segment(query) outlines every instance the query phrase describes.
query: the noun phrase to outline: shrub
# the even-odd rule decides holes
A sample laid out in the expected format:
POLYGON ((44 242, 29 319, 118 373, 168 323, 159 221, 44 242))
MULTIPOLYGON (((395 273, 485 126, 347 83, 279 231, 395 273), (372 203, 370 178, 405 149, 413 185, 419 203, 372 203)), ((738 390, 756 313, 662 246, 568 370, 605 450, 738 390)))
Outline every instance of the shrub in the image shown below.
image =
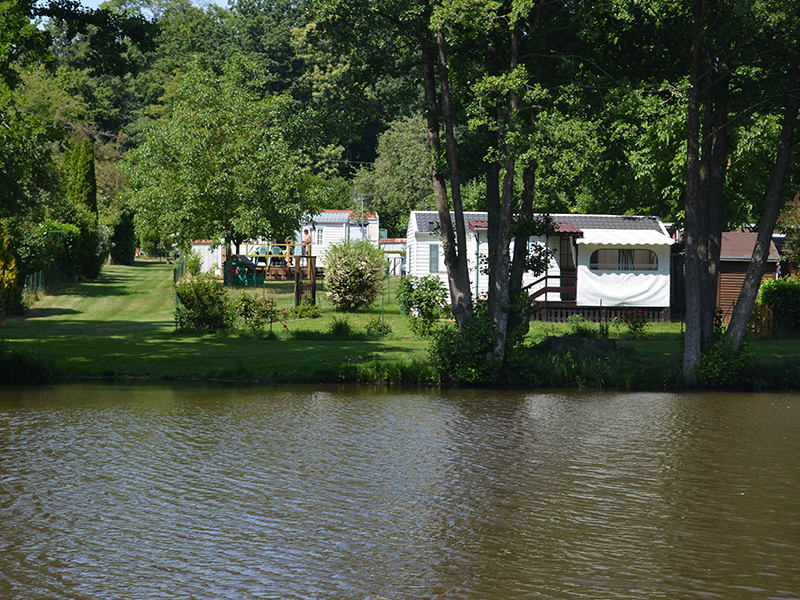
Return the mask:
POLYGON ((739 353, 734 351, 732 340, 719 339, 708 349, 704 351, 698 364, 695 368, 695 375, 699 383, 704 386, 713 387, 730 386, 738 383, 739 377, 750 365, 753 359, 753 353, 745 341, 739 353))
POLYGON ((297 319, 310 318, 316 318, 322 316, 322 311, 319 305, 312 303, 310 294, 304 294, 301 299, 301 303, 297 306, 290 308, 287 312, 287 316, 297 319))
POLYGON ((56 371, 54 361, 37 345, 24 347, 17 349, 10 349, 3 340, 0 340, 0 383, 46 383, 56 378, 56 371))
POLYGON ((266 324, 275 322, 277 319, 277 310, 274 299, 261 296, 250 295, 244 291, 236 301, 234 307, 237 315, 242 318, 247 328, 254 330, 260 329, 266 324))
POLYGON ((192 251, 185 254, 185 258, 186 272, 195 277, 201 274, 203 262, 201 253, 192 251))
POLYGON ((488 315, 488 308, 486 302, 478 302, 473 312, 464 323, 460 331, 451 323, 433 330, 429 354, 431 364, 441 378, 456 383, 483 384, 491 381, 500 359, 488 359, 494 343, 494 329, 488 315))
POLYGON ((325 285, 328 296, 337 310, 351 312, 374 303, 383 290, 383 279, 385 268, 383 252, 368 241, 344 241, 329 247, 325 259, 325 285))
POLYGON ((390 325, 379 317, 375 317, 369 321, 365 327, 365 329, 367 336, 372 338, 385 336, 392 333, 392 329, 390 325))
POLYGON ((181 279, 175 285, 175 289, 179 302, 176 308, 176 323, 179 328, 207 332, 215 332, 229 329, 234 322, 235 314, 231 309, 227 293, 221 281, 212 274, 206 273, 196 277, 188 276, 181 279))
POLYGON ((570 337, 591 338, 599 338, 608 337, 607 332, 603 336, 603 329, 596 326, 593 322, 584 320, 580 314, 574 314, 567 318, 567 323, 569 327, 569 331, 567 335, 570 337))
POLYGON ((782 331, 793 332, 800 329, 800 283, 794 281, 782 279, 783 280, 766 280, 761 283, 759 301, 763 305, 774 305, 776 324, 782 331))
POLYGON ((635 309, 623 315, 622 319, 626 325, 630 334, 636 337, 642 336, 649 325, 646 314, 640 309, 635 309))
POLYGON ((411 320, 410 327, 415 334, 423 336, 430 335, 435 322, 443 315, 447 307, 446 300, 447 290, 439 277, 435 275, 428 275, 423 277, 407 276, 400 280, 397 297, 401 307, 411 320))
POLYGON ((347 319, 341 319, 334 316, 327 330, 327 334, 330 338, 337 339, 350 339, 354 337, 355 332, 350 323, 347 319))
POLYGON ((8 235, 4 230, 0 221, 0 318, 10 311, 13 305, 14 293, 19 286, 20 273, 17 267, 15 258, 10 249, 10 239, 8 235))

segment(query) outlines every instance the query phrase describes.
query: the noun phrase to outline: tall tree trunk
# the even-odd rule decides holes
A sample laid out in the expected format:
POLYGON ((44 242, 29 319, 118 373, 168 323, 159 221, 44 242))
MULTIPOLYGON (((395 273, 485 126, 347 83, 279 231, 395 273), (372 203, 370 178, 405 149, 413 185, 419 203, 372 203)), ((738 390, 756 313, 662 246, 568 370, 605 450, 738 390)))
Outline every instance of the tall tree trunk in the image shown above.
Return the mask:
POLYGON ((727 338, 733 342, 735 352, 740 350, 757 297, 762 277, 768 260, 770 244, 779 213, 786 178, 793 151, 793 142, 800 104, 800 78, 798 66, 800 59, 800 51, 795 56, 791 72, 790 83, 787 93, 787 104, 784 114, 780 139, 763 210, 756 242, 743 285, 726 334, 727 338))
MULTIPOLYGON (((511 264, 511 270, 509 286, 509 294, 511 301, 508 322, 508 339, 522 337, 528 332, 530 316, 527 305, 522 306, 520 297, 523 292, 522 283, 524 273, 526 269, 526 260, 528 252, 528 236, 523 227, 516 235, 514 239, 514 251, 511 264)), ((535 183, 536 163, 532 162, 524 168, 522 178, 523 186, 519 214, 520 219, 526 221, 534 220, 533 207, 533 191, 535 183)))
POLYGON ((702 273, 701 252, 704 253, 699 236, 700 222, 703 217, 700 203, 700 142, 701 78, 700 74, 702 50, 702 0, 694 0, 694 25, 691 38, 690 59, 690 86, 688 94, 687 127, 687 142, 684 237, 685 248, 686 310, 686 328, 684 342, 683 369, 684 382, 690 386, 696 385, 695 368, 699 362, 702 354, 702 273))
POLYGON ((728 149, 728 109, 730 82, 730 69, 726 58, 717 65, 713 86, 713 143, 708 188, 708 221, 709 225, 708 246, 708 285, 712 301, 707 308, 711 322, 711 329, 709 341, 713 339, 713 325, 716 312, 716 300, 718 286, 722 231, 724 224, 724 189, 727 169, 728 149))
MULTIPOLYGON (((511 302, 510 291, 511 258, 510 247, 514 210, 514 190, 515 168, 518 150, 511 141, 511 137, 507 135, 504 143, 505 169, 499 206, 490 207, 489 216, 488 242, 490 251, 489 270, 489 317, 495 329, 495 341, 492 353, 493 357, 503 361, 505 355, 508 332, 509 311, 511 302)), ((509 69, 512 73, 518 66, 518 56, 520 40, 518 24, 512 28, 510 44, 510 61, 509 69)), ((516 119, 519 108, 519 95, 512 89, 508 95, 508 129, 516 119)), ((495 378, 500 374, 498 369, 495 378)))
MULTIPOLYGON (((454 169, 457 175, 458 168, 454 135, 452 131, 452 114, 450 110, 449 87, 446 82, 442 85, 442 91, 448 98, 442 100, 443 107, 446 103, 445 123, 449 120, 449 126, 445 126, 447 149, 447 159, 451 173, 451 189, 454 193, 455 230, 451 219, 445 177, 442 167, 442 151, 439 122, 437 116, 437 101, 435 67, 432 52, 432 43, 423 38, 422 43, 422 55, 424 86, 427 109, 428 139, 430 149, 433 156, 432 181, 439 219, 453 313, 458 327, 462 327, 465 320, 472 310, 472 301, 466 257, 466 238, 458 177, 453 184, 452 175, 454 169)), ((444 61, 444 75, 446 79, 446 53, 439 59, 444 61)), ((444 52, 445 48, 439 48, 440 55, 444 52)), ((444 44, 443 33, 440 42, 444 44)), ((440 43, 437 35, 437 49, 440 43)), ((440 64, 440 78, 443 69, 440 64)))
POLYGON ((713 101, 714 85, 714 56, 710 42, 706 41, 704 45, 705 49, 703 71, 700 77, 700 99, 702 108, 699 168, 699 181, 698 216, 696 225, 697 241, 697 249, 700 265, 700 279, 699 284, 701 300, 700 326, 701 330, 701 348, 704 349, 713 342, 713 328, 716 303, 716 267, 710 255, 714 237, 710 222, 711 206, 710 188, 711 189, 712 158, 714 146, 714 105, 713 101))

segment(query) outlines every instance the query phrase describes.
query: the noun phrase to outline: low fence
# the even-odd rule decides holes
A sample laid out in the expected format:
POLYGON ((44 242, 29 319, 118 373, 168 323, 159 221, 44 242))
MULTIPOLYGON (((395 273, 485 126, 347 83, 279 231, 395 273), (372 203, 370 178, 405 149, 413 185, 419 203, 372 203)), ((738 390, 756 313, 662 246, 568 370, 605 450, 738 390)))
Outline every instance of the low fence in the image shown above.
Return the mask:
POLYGON ((600 322, 606 322, 618 318, 623 318, 628 312, 641 310, 650 322, 669 322, 671 317, 669 308, 646 308, 624 307, 589 307, 567 306, 555 306, 543 304, 539 310, 534 313, 531 320, 545 322, 566 322, 572 315, 579 314, 585 321, 600 322))
POLYGON ((755 338, 767 338, 774 336, 775 321, 773 308, 769 306, 756 305, 749 321, 747 330, 750 335, 755 338))

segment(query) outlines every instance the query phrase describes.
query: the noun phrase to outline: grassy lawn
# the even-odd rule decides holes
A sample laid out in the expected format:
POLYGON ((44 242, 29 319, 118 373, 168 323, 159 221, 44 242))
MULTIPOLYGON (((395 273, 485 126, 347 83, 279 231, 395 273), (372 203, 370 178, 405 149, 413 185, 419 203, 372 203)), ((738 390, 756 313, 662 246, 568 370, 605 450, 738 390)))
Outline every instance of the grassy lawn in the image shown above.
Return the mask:
MULTIPOLYGON (((138 261, 132 266, 105 266, 98 281, 71 284, 34 302, 26 316, 7 319, 0 327, 0 336, 10 349, 33 348, 54 360, 57 373, 67 377, 127 377, 304 382, 329 382, 341 379, 342 365, 368 363, 411 366, 418 372, 425 370, 428 342, 413 335, 394 298, 398 280, 391 280, 382 298, 372 307, 353 314, 337 313, 325 296, 323 283, 317 290, 323 314, 320 318, 277 322, 271 326, 272 333, 239 331, 225 334, 192 334, 175 331, 174 317, 175 303, 170 265, 153 261, 138 261), (326 332, 334 319, 346 319, 356 332, 363 332, 370 321, 383 320, 391 329, 391 334, 379 339, 321 339, 310 332, 326 332)), ((678 381, 681 360, 680 323, 650 324, 643 339, 628 338, 626 329, 611 327, 610 337, 617 340, 620 364, 632 366, 624 385, 635 386, 639 378, 652 376, 649 386, 668 386, 678 381)), ((790 382, 800 379, 800 338, 752 340, 756 364, 753 372, 780 372, 782 376, 766 387, 794 385, 790 382)), ((243 293, 272 296, 280 308, 292 307, 294 282, 268 282, 264 287, 230 290, 233 298, 243 293)), ((548 336, 558 336, 569 332, 569 325, 533 322, 527 341, 533 346, 548 336)))
MULTIPOLYGON (((380 360, 424 360, 427 343, 411 336, 406 319, 400 316, 398 307, 385 294, 383 316, 394 332, 380 340, 304 340, 282 339, 285 330, 297 331, 308 330, 325 331, 334 317, 347 319, 355 330, 363 330, 369 321, 382 316, 381 304, 352 315, 336 314, 323 295, 319 295, 324 314, 321 318, 276 323, 272 327, 280 339, 266 339, 256 333, 215 334, 201 335, 175 331, 174 320, 175 301, 172 286, 172 266, 152 261, 137 261, 134 266, 105 266, 98 281, 72 284, 37 301, 25 316, 8 319, 0 329, 0 336, 12 348, 24 345, 34 345, 53 358, 61 375, 75 377, 94 376, 239 379, 245 380, 294 381, 330 380, 336 364, 349 361, 380 360)), ((293 283, 279 282, 268 287, 245 292, 272 295, 281 307, 291 307, 293 283)), ((236 288, 230 292, 234 296, 246 291, 236 288)))

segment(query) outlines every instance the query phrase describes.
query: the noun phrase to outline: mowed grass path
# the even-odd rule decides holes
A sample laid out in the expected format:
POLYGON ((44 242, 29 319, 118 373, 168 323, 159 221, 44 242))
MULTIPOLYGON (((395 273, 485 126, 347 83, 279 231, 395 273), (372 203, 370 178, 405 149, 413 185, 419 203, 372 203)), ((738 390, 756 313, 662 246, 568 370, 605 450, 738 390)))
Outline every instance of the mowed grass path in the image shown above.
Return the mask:
MULTIPOLYGON (((0 330, 0 335, 11 347, 34 344, 55 360, 58 374, 69 377, 121 377, 222 379, 307 382, 336 380, 335 365, 348 361, 424 359, 425 342, 404 334, 405 319, 394 317, 400 333, 379 341, 359 340, 319 340, 265 339, 255 334, 190 334, 174 331, 175 300, 172 285, 172 267, 165 263, 138 260, 134 266, 105 266, 98 281, 71 284, 35 303, 25 316, 6 320, 0 330)), ((329 306, 321 319, 286 323, 289 329, 324 329, 334 315, 329 306)), ((355 329, 381 313, 378 307, 350 317, 355 329)), ((278 333, 285 328, 279 323, 273 326, 278 333)))

